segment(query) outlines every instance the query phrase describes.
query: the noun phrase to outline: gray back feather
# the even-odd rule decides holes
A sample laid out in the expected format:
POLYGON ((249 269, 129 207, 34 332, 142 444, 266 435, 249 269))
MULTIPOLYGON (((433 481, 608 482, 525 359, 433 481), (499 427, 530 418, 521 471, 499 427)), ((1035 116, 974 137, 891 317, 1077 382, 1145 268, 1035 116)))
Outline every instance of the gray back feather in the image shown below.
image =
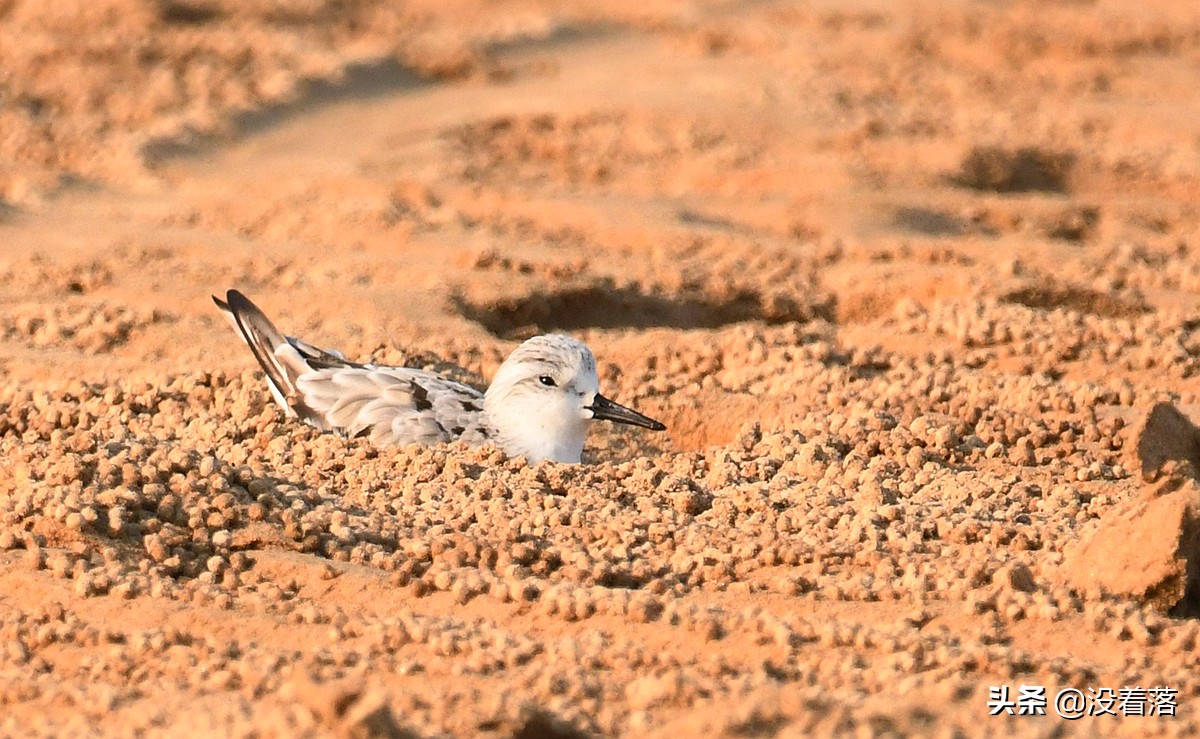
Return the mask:
POLYGON ((454 440, 468 432, 479 433, 483 396, 474 389, 448 381, 432 373, 414 369, 363 365, 355 367, 330 368, 310 372, 298 378, 297 385, 306 405, 321 415, 329 427, 343 430, 349 436, 369 436, 374 443, 434 443, 454 440))
POLYGON ((284 336, 249 299, 236 290, 230 290, 225 301, 213 298, 249 346, 266 375, 274 396, 286 411, 323 430, 335 430, 353 437, 369 437, 374 444, 436 443, 460 439, 479 444, 495 436, 485 421, 483 392, 425 370, 354 363, 337 352, 324 350, 292 337, 284 336))

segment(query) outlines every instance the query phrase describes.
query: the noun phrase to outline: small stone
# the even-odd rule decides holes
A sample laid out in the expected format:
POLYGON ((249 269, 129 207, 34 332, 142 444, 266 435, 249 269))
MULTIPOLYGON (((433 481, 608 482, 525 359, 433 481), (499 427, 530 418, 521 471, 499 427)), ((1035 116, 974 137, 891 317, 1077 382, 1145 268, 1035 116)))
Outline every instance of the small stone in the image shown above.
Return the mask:
POLYGON ((1029 567, 1023 563, 1013 562, 998 569, 993 576, 993 583, 1007 590, 1030 593, 1037 590, 1037 584, 1033 574, 1029 567))
POLYGON ((1185 596, 1200 597, 1200 586, 1193 573, 1200 560, 1200 485, 1190 479, 1184 482, 1168 478, 1141 498, 1129 501, 1107 513, 1096 530, 1086 539, 1067 551, 1061 570, 1068 583, 1078 590, 1091 593, 1098 591, 1137 599, 1160 611, 1167 611, 1179 603, 1185 596))

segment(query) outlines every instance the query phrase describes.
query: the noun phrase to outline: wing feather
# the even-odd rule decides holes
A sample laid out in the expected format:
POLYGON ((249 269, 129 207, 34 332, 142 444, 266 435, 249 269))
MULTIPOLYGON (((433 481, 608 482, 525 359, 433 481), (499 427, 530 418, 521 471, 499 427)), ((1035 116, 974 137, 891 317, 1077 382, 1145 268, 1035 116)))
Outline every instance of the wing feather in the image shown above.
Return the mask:
POLYGON ((227 292, 224 302, 213 295, 213 300, 231 323, 251 350, 267 378, 272 395, 288 415, 297 416, 317 426, 321 426, 319 418, 298 399, 295 383, 296 378, 310 369, 303 356, 252 301, 238 291, 232 289, 227 292))
POLYGON ((305 404, 320 413, 328 426, 352 436, 368 434, 375 444, 451 441, 479 425, 482 394, 474 389, 421 370, 393 367, 362 366, 312 371, 297 378, 297 386, 305 404))
POLYGON ((236 290, 229 290, 225 300, 212 298, 254 353, 266 375, 273 396, 289 415, 295 415, 324 430, 335 430, 350 436, 369 436, 374 444, 434 443, 463 437, 476 441, 489 438, 482 426, 483 392, 426 370, 361 364, 347 360, 340 352, 318 348, 297 338, 283 335, 249 299, 236 290))

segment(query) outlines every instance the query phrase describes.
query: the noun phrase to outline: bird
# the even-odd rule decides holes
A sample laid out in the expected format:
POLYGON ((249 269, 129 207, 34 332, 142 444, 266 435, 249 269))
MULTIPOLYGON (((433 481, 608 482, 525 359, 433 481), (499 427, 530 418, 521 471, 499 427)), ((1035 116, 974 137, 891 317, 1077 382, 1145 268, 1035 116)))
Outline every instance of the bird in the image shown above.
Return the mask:
POLYGON ((337 351, 320 349, 297 338, 283 335, 255 304, 237 289, 229 289, 224 300, 211 297, 250 348, 266 376, 272 396, 288 417, 295 417, 319 429, 370 440, 373 444, 434 444, 459 440, 475 446, 491 443, 511 457, 525 457, 531 464, 546 461, 579 464, 591 421, 604 420, 659 431, 667 430, 665 424, 601 395, 594 355, 583 342, 563 334, 537 335, 522 342, 502 363, 485 392, 422 369, 353 362, 337 351))

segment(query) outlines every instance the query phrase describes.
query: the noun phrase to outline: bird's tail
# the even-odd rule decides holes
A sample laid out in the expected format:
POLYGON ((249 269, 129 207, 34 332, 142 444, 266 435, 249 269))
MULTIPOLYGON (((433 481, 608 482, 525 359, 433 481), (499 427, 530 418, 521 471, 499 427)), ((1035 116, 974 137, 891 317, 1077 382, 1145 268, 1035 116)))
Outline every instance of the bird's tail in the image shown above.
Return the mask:
POLYGON ((320 425, 319 418, 304 402, 295 385, 298 376, 312 370, 304 358, 289 339, 281 333, 254 303, 236 289, 229 289, 225 301, 213 296, 213 301, 225 315, 249 347, 265 373, 273 396, 286 413, 320 425))

